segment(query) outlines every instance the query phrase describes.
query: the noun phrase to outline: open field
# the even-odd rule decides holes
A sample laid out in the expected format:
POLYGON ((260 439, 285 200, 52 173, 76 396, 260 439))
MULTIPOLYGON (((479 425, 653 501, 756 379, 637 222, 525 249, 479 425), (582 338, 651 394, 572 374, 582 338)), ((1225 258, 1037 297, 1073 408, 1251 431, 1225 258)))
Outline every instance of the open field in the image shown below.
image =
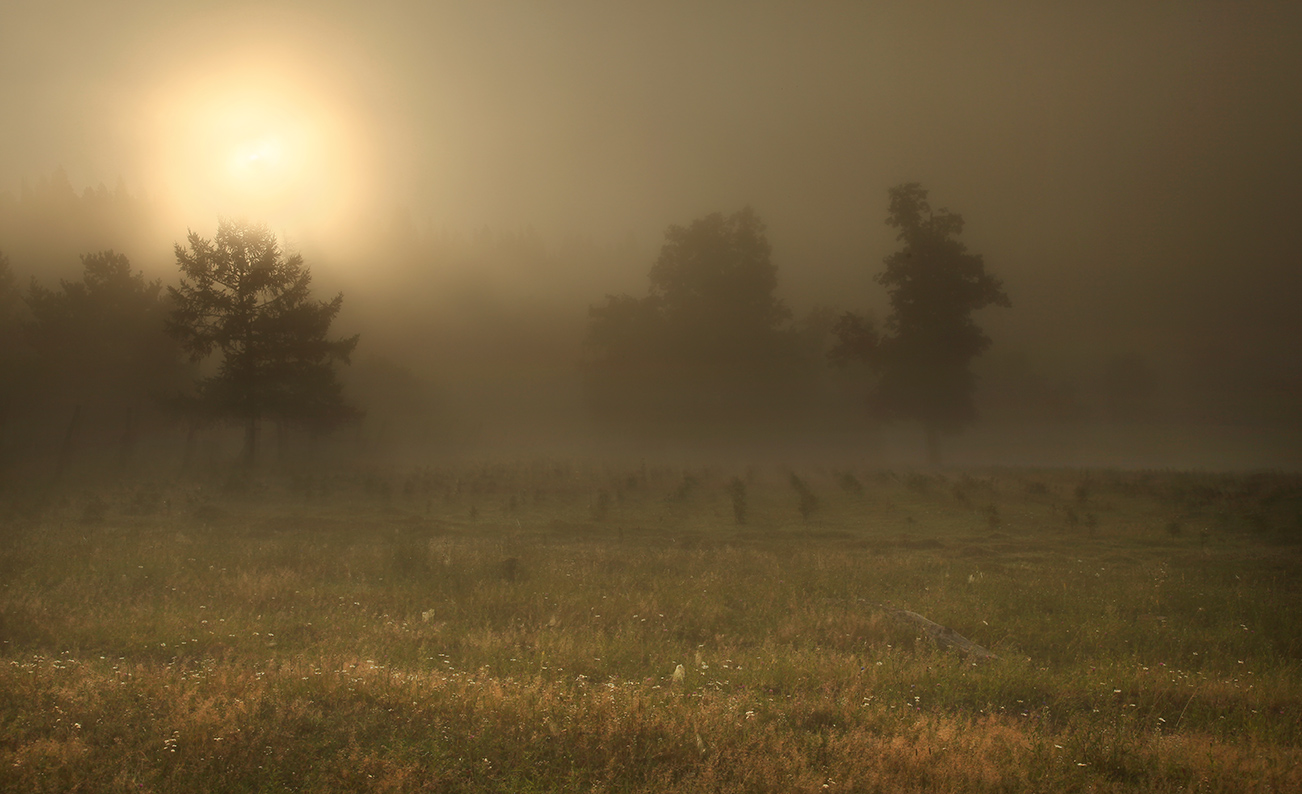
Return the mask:
POLYGON ((1298 476, 1002 470, 943 473, 684 469, 552 462, 229 484, 162 483, 0 497, 0 789, 11 791, 784 791, 1298 791, 1302 786, 1302 483, 1298 476), (937 647, 889 609, 909 609, 952 628, 999 657, 985 662, 937 647))

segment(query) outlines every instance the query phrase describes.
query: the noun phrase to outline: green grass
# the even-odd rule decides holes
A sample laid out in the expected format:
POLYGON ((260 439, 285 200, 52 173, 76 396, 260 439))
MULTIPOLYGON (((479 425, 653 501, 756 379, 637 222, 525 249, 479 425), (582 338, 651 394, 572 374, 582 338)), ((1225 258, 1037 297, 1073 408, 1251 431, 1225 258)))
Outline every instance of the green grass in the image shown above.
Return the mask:
POLYGON ((165 483, 49 495, 13 495, 0 505, 0 789, 18 791, 1047 791, 1302 790, 1302 480, 1295 476, 1045 471, 926 473, 645 469, 546 463, 291 479, 226 488, 165 483), (999 659, 978 663, 935 647, 882 606, 921 612, 994 652, 999 659), (737 482, 745 483, 744 524, 733 509, 737 482))

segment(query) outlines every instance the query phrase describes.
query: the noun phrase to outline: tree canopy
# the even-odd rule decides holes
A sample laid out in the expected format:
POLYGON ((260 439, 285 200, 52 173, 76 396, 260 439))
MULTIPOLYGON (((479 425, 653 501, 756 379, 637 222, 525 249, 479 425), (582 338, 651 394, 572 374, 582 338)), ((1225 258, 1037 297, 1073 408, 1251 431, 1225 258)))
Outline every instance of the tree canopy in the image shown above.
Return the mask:
POLYGON ((259 421, 264 418, 327 429, 358 417, 360 412, 345 401, 334 365, 348 362, 359 338, 327 339, 330 327, 342 307, 342 293, 325 302, 311 298, 311 275, 300 254, 284 256, 273 234, 264 226, 222 220, 212 240, 190 231, 186 246, 175 245, 176 259, 182 274, 179 286, 168 289, 176 305, 166 326, 195 362, 217 353, 221 357, 215 374, 200 380, 192 408, 207 415, 238 417, 246 426, 245 460, 251 462, 256 454, 259 421))
POLYGON ((8 422, 13 400, 26 358, 21 329, 22 300, 6 254, 0 251, 0 466, 4 461, 7 444, 8 422))
POLYGON ((33 280, 25 300, 31 318, 25 323, 25 338, 36 359, 38 386, 47 397, 79 404, 86 402, 125 408, 143 401, 155 401, 178 387, 182 372, 180 350, 162 331, 166 306, 160 281, 147 282, 141 272, 133 272, 127 256, 110 250, 82 255, 83 274, 79 282, 62 281, 58 289, 48 289, 33 280))
POLYGON ((7 392, 13 383, 11 368, 15 366, 22 355, 21 313, 23 309, 21 295, 10 267, 8 257, 4 252, 0 252, 0 372, 6 377, 0 377, 0 390, 7 392))
POLYGON ((789 397, 794 378, 786 377, 799 362, 788 308, 776 297, 777 271, 761 219, 748 207, 731 215, 713 213, 684 226, 669 226, 659 255, 649 272, 649 289, 646 297, 608 296, 604 303, 590 308, 586 381, 589 403, 600 417, 662 429, 674 426, 698 428, 703 424, 738 421, 774 413, 789 397))
POLYGON ((25 348, 18 351, 23 383, 13 388, 30 443, 58 416, 66 425, 55 477, 62 477, 75 455, 88 441, 102 451, 111 432, 119 452, 115 467, 119 471, 130 462, 141 420, 154 415, 153 409, 181 386, 186 372, 180 348, 162 331, 166 305, 160 281, 147 282, 142 273, 133 271, 127 257, 110 249, 81 256, 83 271, 80 281, 61 281, 57 289, 48 289, 33 279, 25 297, 27 316, 21 323, 25 348))
POLYGON ((837 323, 838 345, 833 351, 834 359, 867 361, 880 375, 871 403, 885 417, 921 422, 926 431, 930 461, 940 463, 939 436, 959 432, 976 418, 974 399, 976 380, 969 364, 990 346, 990 339, 972 318, 972 313, 987 306, 1011 306, 1000 280, 986 272, 983 257, 969 252, 959 238, 963 230, 963 217, 946 209, 932 211, 926 190, 915 182, 892 187, 886 224, 896 229, 902 248, 884 258, 885 270, 875 278, 888 292, 891 310, 881 334, 863 317, 848 313, 837 323))

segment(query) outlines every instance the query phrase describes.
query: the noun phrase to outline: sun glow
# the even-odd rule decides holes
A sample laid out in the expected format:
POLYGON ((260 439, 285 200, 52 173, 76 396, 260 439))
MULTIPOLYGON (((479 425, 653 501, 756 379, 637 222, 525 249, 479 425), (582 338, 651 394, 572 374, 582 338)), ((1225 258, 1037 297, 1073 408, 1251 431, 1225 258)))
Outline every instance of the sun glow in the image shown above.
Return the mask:
POLYGON ((228 168, 232 179, 237 182, 247 184, 259 183, 265 187, 268 183, 273 183, 281 173, 284 161, 282 144, 278 136, 270 136, 237 146, 230 157, 228 168))
POLYGON ((220 70, 177 78, 161 88, 156 101, 156 183, 186 222, 198 229, 212 225, 218 216, 240 217, 271 224, 276 228, 301 230, 332 226, 362 199, 365 170, 359 131, 329 92, 321 89, 330 82, 319 77, 311 79, 279 64, 236 70, 220 70))

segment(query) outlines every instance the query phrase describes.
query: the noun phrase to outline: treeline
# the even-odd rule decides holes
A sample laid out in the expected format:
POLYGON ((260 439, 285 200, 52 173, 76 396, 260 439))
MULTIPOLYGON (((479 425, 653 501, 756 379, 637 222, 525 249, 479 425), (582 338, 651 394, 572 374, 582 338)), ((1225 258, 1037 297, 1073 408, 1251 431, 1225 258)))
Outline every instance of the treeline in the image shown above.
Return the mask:
MULTIPOLYGON (((319 458, 331 433, 357 424, 369 409, 380 414, 368 438, 419 436, 432 446, 451 437, 430 430, 435 405, 426 381, 398 360, 370 355, 351 374, 348 395, 339 374, 359 341, 330 334, 344 298, 321 301, 312 296, 310 271, 299 254, 285 254, 265 227, 223 221, 211 240, 193 233, 173 250, 180 278, 171 285, 148 279, 121 253, 105 250, 80 255, 81 277, 49 286, 35 278, 24 288, 0 255, 0 466, 40 468, 60 478, 81 461, 127 472, 142 459, 194 466, 197 460, 231 459, 236 442, 246 465, 273 452, 319 458), (274 445, 263 439, 263 425, 275 429, 274 445)), ((849 411, 874 420, 904 420, 924 427, 932 461, 940 460, 940 436, 959 432, 975 418, 972 362, 990 343, 971 318, 975 309, 1008 303, 1001 285, 959 241, 963 220, 953 212, 932 210, 920 185, 892 188, 887 218, 901 244, 878 279, 890 296, 891 313, 880 326, 867 316, 821 309, 797 319, 778 295, 778 272, 762 221, 753 210, 713 214, 667 229, 644 295, 611 295, 589 307, 581 349, 574 351, 578 398, 603 437, 639 444, 658 442, 721 446, 791 442, 813 432, 835 432, 849 411)), ((361 454, 368 435, 358 432, 352 445, 334 443, 331 454, 361 454)))
POLYGON ((0 191, 0 246, 14 264, 26 272, 72 277, 80 254, 110 249, 149 257, 148 261, 136 261, 135 265, 151 273, 167 265, 169 245, 175 236, 156 204, 146 197, 130 192, 121 179, 112 187, 102 184, 75 190, 64 169, 58 168, 50 175, 31 182, 23 181, 16 193, 0 191))
POLYGON ((886 269, 876 278, 889 295, 891 311, 880 328, 867 316, 850 312, 831 318, 831 326, 793 325, 791 311, 777 296, 777 272, 761 220, 748 208, 730 216, 712 214, 685 226, 671 226, 650 275, 646 297, 612 296, 590 310, 584 378, 588 400, 597 416, 617 426, 634 426, 655 434, 727 435, 744 438, 799 428, 806 418, 817 413, 828 362, 865 368, 871 377, 864 387, 865 409, 881 419, 917 422, 924 429, 930 462, 941 462, 941 435, 958 433, 976 419, 973 362, 991 343, 971 317, 977 309, 1010 305, 1000 281, 987 273, 981 256, 968 252, 961 240, 963 218, 947 210, 933 211, 922 186, 912 183, 891 188, 887 224, 896 230, 900 249, 886 258, 886 269))
POLYGON ((133 463, 140 440, 155 438, 166 416, 165 404, 183 388, 191 369, 182 358, 180 348, 162 332, 168 304, 160 281, 148 282, 121 254, 105 251, 82 256, 82 278, 49 288, 33 280, 26 290, 19 289, 6 256, 0 253, 0 323, 4 340, 0 355, 0 456, 8 469, 23 463, 46 465, 53 454, 55 476, 63 475, 79 451, 88 448, 111 453, 111 464, 128 468, 133 463), (57 448, 48 442, 58 437, 57 448))
POLYGON ((342 304, 342 295, 324 302, 311 298, 311 276, 300 255, 283 255, 273 235, 263 227, 223 221, 211 240, 193 233, 174 250, 181 277, 175 287, 144 279, 124 255, 109 250, 81 256, 82 278, 49 289, 34 278, 25 292, 18 288, 6 255, 0 254, 0 325, 7 341, 0 353, 0 464, 40 466, 54 453, 53 476, 61 480, 80 458, 126 473, 135 466, 140 439, 159 442, 185 427, 184 467, 191 465, 198 431, 237 420, 244 430, 242 459, 247 466, 256 461, 262 423, 273 422, 281 442, 290 428, 318 436, 356 419, 362 412, 344 399, 334 365, 347 362, 358 338, 328 339, 329 329, 342 304), (62 425, 57 453, 47 443, 62 425))

